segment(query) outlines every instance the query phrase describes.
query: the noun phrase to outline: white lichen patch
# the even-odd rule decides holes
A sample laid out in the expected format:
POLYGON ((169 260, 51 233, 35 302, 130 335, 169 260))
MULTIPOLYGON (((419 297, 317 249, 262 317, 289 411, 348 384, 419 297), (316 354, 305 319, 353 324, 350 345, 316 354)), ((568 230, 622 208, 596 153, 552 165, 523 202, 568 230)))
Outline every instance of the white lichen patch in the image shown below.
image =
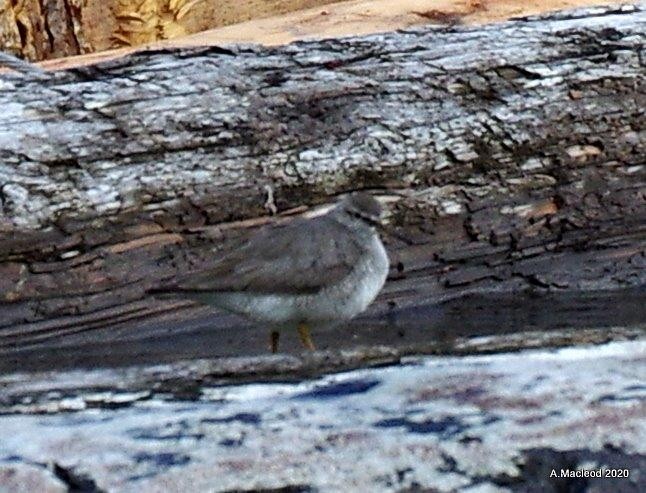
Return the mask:
POLYGON ((71 251, 64 252, 60 254, 60 258, 64 260, 67 259, 73 258, 79 255, 81 251, 77 250, 69 250, 71 251))
POLYGON ((537 158, 530 158, 521 164, 521 169, 525 171, 530 171, 542 168, 544 165, 541 159, 537 158))
POLYGON ((565 151, 569 157, 578 161, 585 161, 590 158, 600 155, 602 151, 599 147, 592 145, 584 144, 586 145, 579 145, 571 146, 565 149, 565 151))
POLYGON ((625 171, 626 174, 635 174, 641 172, 644 168, 644 166, 642 165, 634 165, 636 166, 631 166, 626 168, 625 171))
POLYGON ((459 214, 465 211, 463 205, 455 201, 450 201, 445 201, 441 203, 442 212, 447 215, 459 214))

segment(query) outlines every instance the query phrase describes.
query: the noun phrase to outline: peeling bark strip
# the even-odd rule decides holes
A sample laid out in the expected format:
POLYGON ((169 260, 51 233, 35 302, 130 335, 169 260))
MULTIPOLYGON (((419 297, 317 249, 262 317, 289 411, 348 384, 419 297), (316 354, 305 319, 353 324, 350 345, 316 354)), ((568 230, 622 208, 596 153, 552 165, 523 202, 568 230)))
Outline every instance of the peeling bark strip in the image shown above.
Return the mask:
MULTIPOLYGON (((377 188, 387 200, 401 193, 406 197, 394 204, 393 227, 387 238, 394 263, 390 283, 372 312, 399 304, 425 304, 474 292, 534 290, 560 293, 606 289, 605 304, 623 298, 620 289, 644 286, 646 237, 644 36, 645 4, 612 8, 594 8, 486 26, 426 28, 374 36, 300 43, 271 49, 248 47, 149 52, 91 67, 53 73, 47 77, 4 73, 0 80, 0 300, 0 348, 24 346, 103 327, 140 327, 138 320, 187 306, 145 299, 145 289, 182 269, 207 264, 211 250, 262 221, 228 223, 267 214, 267 186, 279 211, 330 201, 329 196, 348 189, 377 188)), ((197 313, 188 307, 175 325, 197 313)))

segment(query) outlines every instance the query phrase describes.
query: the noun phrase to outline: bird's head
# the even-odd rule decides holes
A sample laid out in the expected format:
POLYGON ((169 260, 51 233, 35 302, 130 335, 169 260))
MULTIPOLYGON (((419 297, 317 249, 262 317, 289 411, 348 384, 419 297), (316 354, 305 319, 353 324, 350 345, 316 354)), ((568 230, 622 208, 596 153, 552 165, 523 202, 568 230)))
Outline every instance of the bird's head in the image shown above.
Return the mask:
POLYGON ((377 226, 381 225, 383 214, 383 210, 381 204, 369 194, 364 192, 353 192, 343 197, 338 207, 341 211, 355 219, 365 222, 372 226, 377 226))

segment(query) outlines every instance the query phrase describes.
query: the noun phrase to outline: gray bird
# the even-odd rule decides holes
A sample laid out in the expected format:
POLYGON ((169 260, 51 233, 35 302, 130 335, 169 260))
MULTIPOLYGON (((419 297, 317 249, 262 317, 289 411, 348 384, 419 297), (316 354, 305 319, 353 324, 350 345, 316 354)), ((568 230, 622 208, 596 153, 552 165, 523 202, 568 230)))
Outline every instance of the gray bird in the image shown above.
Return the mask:
POLYGON ((326 325, 350 319, 365 310, 383 287, 389 268, 388 256, 375 228, 380 223, 382 212, 380 204, 367 193, 356 192, 347 195, 327 214, 308 219, 298 219, 282 226, 265 227, 238 248, 223 255, 214 267, 195 275, 189 276, 166 288, 157 289, 152 292, 171 294, 190 299, 238 314, 271 327, 270 344, 272 352, 277 352, 280 329, 297 328, 303 345, 310 350, 315 350, 309 331, 310 326, 326 325))

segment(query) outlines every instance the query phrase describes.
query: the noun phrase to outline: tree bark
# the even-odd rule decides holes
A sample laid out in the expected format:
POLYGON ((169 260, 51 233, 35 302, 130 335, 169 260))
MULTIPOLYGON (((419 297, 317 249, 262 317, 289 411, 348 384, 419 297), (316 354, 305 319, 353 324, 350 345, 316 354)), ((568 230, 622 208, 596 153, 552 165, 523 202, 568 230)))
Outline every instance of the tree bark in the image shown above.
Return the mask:
MULTIPOLYGON (((233 323, 227 317, 215 319, 189 304, 157 301, 144 294, 148 288, 183 271, 207 266, 214 250, 268 220, 277 209, 287 220, 305 207, 329 203, 338 192, 373 189, 392 210, 392 223, 384 235, 393 265, 388 285, 368 315, 410 316, 412 308, 451 303, 457 310, 490 307, 503 298, 510 306, 528 303, 526 293, 544 297, 543 312, 562 299, 594 300, 601 313, 630 299, 615 320, 627 325, 646 319, 644 308, 646 229, 643 110, 645 103, 643 29, 646 13, 641 5, 573 11, 479 27, 427 27, 367 37, 305 42, 274 48, 246 46, 146 52, 97 65, 38 75, 1 73, 0 112, 0 350, 6 355, 4 367, 25 363, 20 351, 95 341, 127 340, 136 330, 154 338, 160 321, 171 317, 171 332, 191 331, 191 320, 208 320, 223 328, 233 323)), ((552 325, 567 312, 566 304, 550 318, 552 325)), ((414 316, 416 326, 427 324, 428 316, 414 316)))

